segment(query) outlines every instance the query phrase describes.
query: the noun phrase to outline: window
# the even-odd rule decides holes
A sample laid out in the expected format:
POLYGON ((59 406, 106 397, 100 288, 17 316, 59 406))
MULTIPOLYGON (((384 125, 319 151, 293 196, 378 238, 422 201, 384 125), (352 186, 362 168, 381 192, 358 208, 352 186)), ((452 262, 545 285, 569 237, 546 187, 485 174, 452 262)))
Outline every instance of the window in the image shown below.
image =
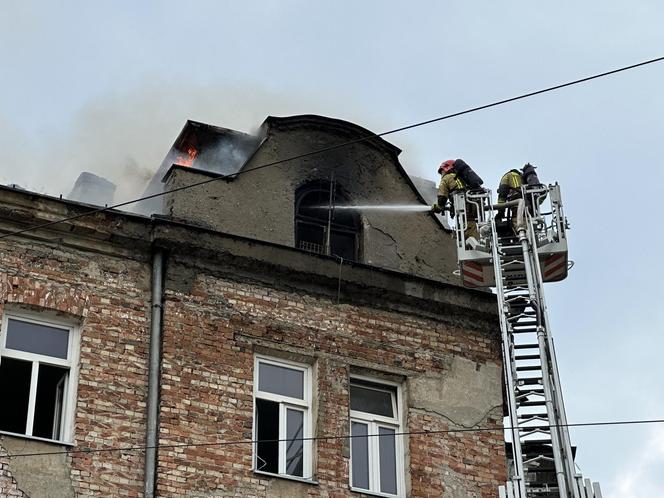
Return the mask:
POLYGON ((35 319, 31 316, 11 313, 3 316, 0 340, 0 397, 3 407, 10 408, 0 410, 0 431, 57 441, 71 442, 75 391, 74 372, 78 351, 74 328, 68 325, 35 319))
POLYGON ((402 437, 395 434, 402 432, 400 409, 400 390, 398 385, 374 381, 362 378, 352 378, 350 387, 351 463, 350 482, 353 490, 388 496, 404 496, 403 446, 402 437))
POLYGON ((351 210, 334 210, 334 206, 348 204, 347 198, 339 192, 339 187, 329 182, 314 182, 298 189, 296 194, 295 219, 295 231, 296 247, 315 253, 336 255, 348 260, 356 261, 358 256, 359 215, 351 210), (330 188, 333 188, 333 209, 330 217, 330 188), (327 236, 329 230, 329 249, 327 245, 327 236))
POLYGON ((304 440, 311 437, 311 368, 305 365, 262 357, 256 357, 254 372, 254 440, 257 441, 254 448, 254 467, 255 471, 312 480, 312 440, 304 440))

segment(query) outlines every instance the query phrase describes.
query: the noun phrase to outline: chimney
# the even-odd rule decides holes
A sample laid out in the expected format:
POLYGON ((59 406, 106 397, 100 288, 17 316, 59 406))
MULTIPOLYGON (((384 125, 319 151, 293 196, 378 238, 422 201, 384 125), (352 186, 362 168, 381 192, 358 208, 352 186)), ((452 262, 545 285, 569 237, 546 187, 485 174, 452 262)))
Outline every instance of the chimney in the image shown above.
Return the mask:
POLYGON ((68 199, 84 203, 102 206, 112 204, 114 195, 116 189, 116 185, 108 180, 89 172, 82 172, 76 181, 72 190, 67 197, 68 199))

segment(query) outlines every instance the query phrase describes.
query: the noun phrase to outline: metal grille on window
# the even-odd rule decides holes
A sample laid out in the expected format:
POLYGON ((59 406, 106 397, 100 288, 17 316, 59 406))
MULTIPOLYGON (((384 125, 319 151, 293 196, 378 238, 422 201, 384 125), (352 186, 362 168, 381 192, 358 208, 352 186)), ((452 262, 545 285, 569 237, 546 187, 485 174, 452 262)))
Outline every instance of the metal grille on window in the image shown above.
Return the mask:
POLYGON ((360 222, 358 213, 348 210, 335 210, 335 206, 350 204, 342 194, 340 188, 333 180, 309 183, 298 189, 296 193, 295 212, 295 246, 309 252, 320 254, 335 255, 347 260, 357 261, 359 256, 360 222))

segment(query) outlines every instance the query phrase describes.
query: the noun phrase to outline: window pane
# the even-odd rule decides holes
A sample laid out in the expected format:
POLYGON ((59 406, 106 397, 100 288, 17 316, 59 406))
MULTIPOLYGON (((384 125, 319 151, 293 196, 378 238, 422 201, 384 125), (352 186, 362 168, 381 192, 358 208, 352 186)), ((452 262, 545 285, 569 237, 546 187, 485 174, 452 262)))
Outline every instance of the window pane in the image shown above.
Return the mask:
POLYGON ((303 449, 304 441, 300 438, 303 438, 303 429, 304 413, 297 410, 287 409, 287 422, 286 437, 289 441, 286 442, 286 473, 295 476, 303 477, 303 449))
POLYGON ((9 319, 6 343, 6 348, 65 359, 67 358, 69 334, 69 330, 11 319, 9 319))
POLYGON ((257 427, 256 434, 257 440, 262 442, 256 443, 256 470, 278 474, 278 455, 279 423, 279 403, 260 399, 256 399, 256 421, 257 427))
POLYGON ((389 417, 394 417, 392 402, 393 393, 386 391, 372 389, 363 387, 356 385, 351 385, 350 392, 350 404, 351 410, 355 410, 389 417))
POLYGON ((266 363, 259 362, 259 390, 262 391, 300 399, 304 399, 304 372, 302 371, 266 363))
POLYGON ((350 260, 352 261, 356 259, 356 237, 354 233, 350 233, 332 230, 330 243, 331 247, 331 254, 342 257, 346 260, 350 260))
POLYGON ((25 434, 26 428, 28 409, 30 387, 32 366, 32 362, 18 360, 4 357, 0 362, 0 396, 2 408, 0 408, 0 430, 17 433, 25 434))
POLYGON ((366 437, 368 433, 368 428, 367 424, 352 422, 351 425, 351 454, 352 476, 352 486, 364 489, 369 489, 369 473, 368 438, 366 437))
POLYGON ((33 431, 34 436, 46 438, 57 438, 59 434, 59 426, 55 432, 53 423, 61 421, 62 400, 58 401, 58 385, 62 385, 62 380, 67 377, 68 369, 64 368, 40 364, 38 378, 36 398, 33 431))
POLYGON ((379 427, 380 479, 380 492, 396 494, 397 490, 396 459, 395 430, 383 427, 379 427))
POLYGON ((318 219, 325 223, 328 221, 328 212, 330 201, 329 186, 324 189, 308 192, 300 199, 298 212, 297 215, 301 216, 305 216, 318 219))

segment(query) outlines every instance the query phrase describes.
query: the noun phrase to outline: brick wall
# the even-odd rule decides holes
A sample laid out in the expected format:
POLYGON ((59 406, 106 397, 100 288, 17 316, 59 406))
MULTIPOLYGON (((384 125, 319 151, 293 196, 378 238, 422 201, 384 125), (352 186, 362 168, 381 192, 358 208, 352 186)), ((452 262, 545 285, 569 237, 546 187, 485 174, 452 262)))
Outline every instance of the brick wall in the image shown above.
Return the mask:
MULTIPOLYGON (((442 431, 466 426, 454 417, 414 402, 413 385, 423 376, 443 379, 454 375, 455 361, 461 359, 483 373, 485 368, 499 369, 499 339, 486 321, 474 321, 466 310, 433 319, 416 312, 394 311, 349 303, 336 304, 335 299, 287 287, 284 275, 262 275, 262 282, 273 278, 271 286, 254 280, 244 269, 242 278, 230 268, 219 274, 189 268, 186 282, 176 275, 183 263, 169 257, 166 268, 160 422, 157 496, 225 497, 316 496, 335 498, 361 495, 348 491, 349 449, 346 439, 319 440, 315 447, 315 477, 319 485, 303 484, 253 473, 251 444, 213 445, 208 443, 252 439, 254 354, 259 353, 310 363, 314 368, 315 388, 314 423, 316 436, 348 434, 349 374, 360 373, 403 379, 406 400, 406 431, 442 431), (198 446, 167 446, 202 442, 198 446)), ((0 240, 0 311, 18 308, 36 313, 59 313, 81 326, 79 374, 73 452, 64 461, 75 496, 142 496, 144 455, 141 450, 79 453, 75 450, 142 446, 145 441, 145 420, 150 298, 150 264, 130 249, 111 255, 108 243, 104 253, 49 244, 0 240)), ((502 431, 490 432, 467 432, 405 437, 409 496, 494 498, 506 475, 502 431)), ((0 494, 30 495, 16 476, 24 470, 20 459, 0 459, 0 494)), ((477 414, 469 426, 500 427, 503 411, 499 404, 477 414)))
MULTIPOLYGON (((72 323, 80 325, 80 364, 74 433, 76 446, 72 450, 144 445, 145 439, 145 398, 147 389, 148 319, 150 265, 125 258, 84 252, 40 243, 26 244, 5 240, 0 241, 0 312, 9 309, 26 310, 38 317, 48 313, 58 312, 72 323)), ((69 473, 74 491, 81 496, 142 496, 143 453, 122 452, 73 453, 68 459, 69 473)), ((17 466, 26 465, 20 457, 4 463, 0 478, 0 489, 7 489, 8 476, 17 466)), ((51 451, 65 450, 64 446, 52 445, 51 451)))
MULTIPOLYGON (((422 375, 447 375, 453 358, 463 358, 479 365, 498 365, 499 340, 485 331, 462 328, 453 317, 437 321, 422 318, 412 314, 392 312, 347 304, 337 305, 330 299, 198 272, 187 291, 167 282, 164 313, 164 345, 160 443, 166 445, 252 439, 253 358, 256 352, 314 363, 316 410, 315 431, 318 436, 348 434, 348 381, 351 370, 390 374, 409 379, 422 375)), ((160 449, 157 487, 161 496, 360 496, 349 491, 348 478, 349 465, 347 444, 343 438, 317 441, 315 472, 318 485, 288 483, 290 492, 275 492, 278 479, 252 473, 252 446, 248 444, 160 449)), ((503 435, 501 430, 493 432, 465 432, 407 437, 410 497, 444 496, 497 497, 497 487, 506 477, 503 435)), ((460 427, 441 414, 409 405, 406 431, 446 430, 460 427)), ((477 421, 476 426, 501 428, 502 406, 494 406, 477 421)))

